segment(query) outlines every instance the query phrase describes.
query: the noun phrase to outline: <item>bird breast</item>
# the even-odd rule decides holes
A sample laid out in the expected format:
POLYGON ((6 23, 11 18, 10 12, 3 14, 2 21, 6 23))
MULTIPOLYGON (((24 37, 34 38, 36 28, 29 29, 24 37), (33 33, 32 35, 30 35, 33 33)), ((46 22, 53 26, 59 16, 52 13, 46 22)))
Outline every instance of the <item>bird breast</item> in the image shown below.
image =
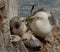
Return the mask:
POLYGON ((52 28, 52 26, 47 22, 46 22, 39 20, 35 20, 37 21, 33 21, 30 25, 31 30, 35 33, 38 34, 43 33, 47 33, 51 32, 52 28))

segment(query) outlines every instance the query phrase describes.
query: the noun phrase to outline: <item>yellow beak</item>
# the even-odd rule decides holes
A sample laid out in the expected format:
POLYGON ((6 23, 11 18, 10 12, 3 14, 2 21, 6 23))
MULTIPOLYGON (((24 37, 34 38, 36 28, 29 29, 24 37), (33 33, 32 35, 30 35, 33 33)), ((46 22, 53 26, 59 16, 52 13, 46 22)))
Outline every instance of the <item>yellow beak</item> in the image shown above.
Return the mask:
POLYGON ((36 18, 32 17, 34 16, 30 16, 26 18, 26 21, 30 21, 36 18))

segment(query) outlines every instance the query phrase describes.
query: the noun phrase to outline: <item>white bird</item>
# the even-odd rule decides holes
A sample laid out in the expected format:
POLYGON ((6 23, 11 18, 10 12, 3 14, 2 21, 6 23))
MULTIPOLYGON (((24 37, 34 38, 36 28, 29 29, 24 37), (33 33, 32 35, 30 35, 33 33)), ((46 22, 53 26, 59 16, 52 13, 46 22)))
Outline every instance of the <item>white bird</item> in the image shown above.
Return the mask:
POLYGON ((53 28, 53 26, 50 22, 52 21, 50 19, 52 18, 50 13, 48 13, 45 11, 39 11, 37 12, 33 15, 27 18, 26 20, 27 20, 31 30, 33 31, 34 35, 38 37, 43 38, 47 41, 51 42, 52 40, 52 35, 50 34, 53 28))

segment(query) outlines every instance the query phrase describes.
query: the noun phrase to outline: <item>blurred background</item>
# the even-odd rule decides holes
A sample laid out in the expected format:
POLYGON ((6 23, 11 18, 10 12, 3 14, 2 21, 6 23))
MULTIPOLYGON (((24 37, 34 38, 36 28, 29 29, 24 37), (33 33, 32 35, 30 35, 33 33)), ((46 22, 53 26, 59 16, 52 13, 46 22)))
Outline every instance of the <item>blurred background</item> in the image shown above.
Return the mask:
POLYGON ((60 19, 60 0, 18 0, 18 8, 19 14, 18 12, 19 16, 21 16, 25 17, 30 16, 31 12, 30 13, 33 3, 35 6, 33 12, 41 8, 42 7, 47 10, 48 10, 48 9, 52 11, 53 15, 57 18, 60 19))

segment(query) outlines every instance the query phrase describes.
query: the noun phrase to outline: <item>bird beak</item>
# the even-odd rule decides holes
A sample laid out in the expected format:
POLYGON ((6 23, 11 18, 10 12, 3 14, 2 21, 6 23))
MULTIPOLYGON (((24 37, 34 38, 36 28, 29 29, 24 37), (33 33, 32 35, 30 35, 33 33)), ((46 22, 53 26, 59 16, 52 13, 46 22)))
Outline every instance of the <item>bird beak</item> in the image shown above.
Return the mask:
POLYGON ((30 16, 26 18, 26 21, 30 21, 36 18, 32 16, 30 16))

